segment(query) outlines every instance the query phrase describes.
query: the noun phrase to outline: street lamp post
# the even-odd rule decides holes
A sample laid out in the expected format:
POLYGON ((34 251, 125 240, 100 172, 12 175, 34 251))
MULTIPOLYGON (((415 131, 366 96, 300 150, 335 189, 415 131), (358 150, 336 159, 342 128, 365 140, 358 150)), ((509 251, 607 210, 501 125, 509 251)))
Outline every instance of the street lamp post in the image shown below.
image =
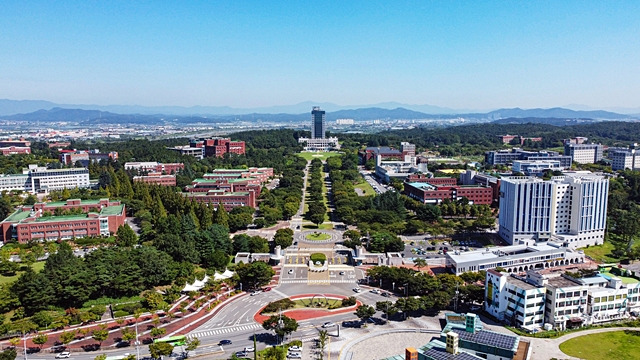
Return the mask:
POLYGON ((395 293, 395 282, 392 282, 393 293, 394 291, 395 293))
POLYGON ((406 283, 405 285, 404 283, 406 294, 406 295, 404 307, 404 318, 406 321, 407 316, 406 312, 408 303, 408 283, 406 283))
POLYGON ((139 360, 140 358, 139 344, 138 333, 138 319, 134 319, 136 320, 135 324, 136 340, 135 342, 136 346, 136 359, 139 360))
POLYGON ((27 360, 27 356, 26 339, 26 334, 23 330, 23 344, 24 356, 25 360, 27 360))

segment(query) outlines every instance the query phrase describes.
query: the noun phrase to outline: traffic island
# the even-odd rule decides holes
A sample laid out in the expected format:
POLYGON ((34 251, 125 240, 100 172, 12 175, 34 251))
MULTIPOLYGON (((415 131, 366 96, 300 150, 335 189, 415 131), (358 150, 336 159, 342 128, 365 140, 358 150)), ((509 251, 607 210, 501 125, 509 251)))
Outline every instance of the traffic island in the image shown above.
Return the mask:
MULTIPOLYGON (((354 305, 332 309, 330 307, 337 305, 343 305, 348 298, 346 296, 331 294, 303 294, 290 297, 287 302, 291 304, 291 308, 281 311, 288 317, 299 321, 320 318, 322 317, 354 312, 358 306, 362 305, 361 301, 356 300, 354 305), (317 306, 318 303, 325 305, 317 306)), ((261 314, 270 305, 267 305, 259 310, 254 316, 254 320, 261 324, 272 315, 279 313, 279 312, 261 314)), ((287 299, 283 299, 279 301, 282 301, 287 299)))

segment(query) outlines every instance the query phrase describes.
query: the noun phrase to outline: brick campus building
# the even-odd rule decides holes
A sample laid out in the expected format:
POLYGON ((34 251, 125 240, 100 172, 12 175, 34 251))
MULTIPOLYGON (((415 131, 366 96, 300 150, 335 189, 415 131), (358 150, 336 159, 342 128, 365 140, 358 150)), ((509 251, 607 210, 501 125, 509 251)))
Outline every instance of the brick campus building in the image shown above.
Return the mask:
POLYGON ((5 243, 12 240, 16 240, 20 243, 26 243, 32 241, 52 241, 93 236, 109 236, 116 233, 118 228, 125 223, 126 216, 124 204, 119 201, 106 199, 92 200, 70 199, 66 201, 45 203, 37 203, 32 206, 23 206, 0 223, 0 240, 5 243))
POLYGON ((470 203, 479 205, 484 204, 491 205, 493 198, 493 191, 491 187, 470 185, 457 185, 457 180, 454 178, 428 178, 423 175, 410 175, 404 183, 404 194, 423 203, 437 204, 446 199, 450 199, 451 201, 455 201, 464 197, 468 199, 470 203))
POLYGON ((240 206, 244 206, 257 207, 257 199, 260 194, 262 184, 268 181, 269 178, 273 176, 273 168, 250 168, 248 169, 216 169, 212 173, 204 174, 202 178, 193 180, 192 184, 186 187, 184 194, 194 200, 201 202, 213 203, 216 207, 220 202, 228 210, 240 206))

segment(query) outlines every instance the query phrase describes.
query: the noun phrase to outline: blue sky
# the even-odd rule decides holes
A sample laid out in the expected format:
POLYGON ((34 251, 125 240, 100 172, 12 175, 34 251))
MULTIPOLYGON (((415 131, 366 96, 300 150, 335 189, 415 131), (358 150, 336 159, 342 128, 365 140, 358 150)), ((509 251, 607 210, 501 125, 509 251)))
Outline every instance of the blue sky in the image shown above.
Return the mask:
POLYGON ((411 104, 430 104, 459 109, 489 109, 503 107, 549 107, 580 104, 596 108, 640 107, 640 36, 640 1, 307 1, 196 1, 174 2, 148 1, 4 1, 0 13, 0 98, 49 100, 61 103, 255 107, 298 103, 309 100, 347 105, 394 101, 411 104))

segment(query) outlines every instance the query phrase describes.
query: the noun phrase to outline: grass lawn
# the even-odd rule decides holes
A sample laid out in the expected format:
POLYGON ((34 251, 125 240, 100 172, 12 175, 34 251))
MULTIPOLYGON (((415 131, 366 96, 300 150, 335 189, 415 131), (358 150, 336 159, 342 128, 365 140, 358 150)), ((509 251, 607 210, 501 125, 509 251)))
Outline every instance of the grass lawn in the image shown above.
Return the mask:
POLYGON ((315 224, 309 223, 304 223, 302 227, 303 229, 308 230, 318 229, 325 230, 331 230, 333 229, 333 225, 331 224, 324 224, 324 223, 317 226, 315 224))
POLYGON ((615 331, 582 336, 565 341, 559 346, 561 351, 568 355, 587 360, 606 359, 627 360, 640 359, 640 331, 615 331))
POLYGON ((341 300, 333 299, 327 299, 320 297, 316 297, 313 301, 314 305, 320 303, 322 306, 312 306, 311 302, 312 298, 304 299, 294 300, 295 308, 322 308, 337 307, 341 306, 342 302, 341 300))
MULTIPOLYGON (((16 280, 20 277, 24 271, 17 271, 15 275, 11 276, 4 276, 0 275, 0 284, 3 284, 12 282, 16 280)), ((37 262, 32 265, 32 269, 37 273, 41 271, 44 267, 45 263, 44 261, 40 261, 38 262, 37 262)))
POLYGON ((363 197, 364 196, 371 196, 375 195, 375 192, 371 185, 366 181, 362 180, 359 183, 354 186, 354 188, 359 189, 361 189, 364 193, 363 197))
POLYGON ((324 233, 314 233, 310 234, 307 234, 305 237, 306 239, 316 241, 322 241, 330 239, 332 237, 328 234, 324 233))
POLYGON ((614 249, 613 243, 606 241, 603 245, 591 246, 587 248, 581 248, 585 254, 593 259, 598 262, 609 263, 618 263, 621 259, 613 257, 611 253, 614 249))
POLYGON ((334 152, 303 152, 296 154, 299 156, 303 158, 308 161, 317 158, 321 160, 324 160, 330 157, 338 156, 342 155, 342 153, 334 152))

